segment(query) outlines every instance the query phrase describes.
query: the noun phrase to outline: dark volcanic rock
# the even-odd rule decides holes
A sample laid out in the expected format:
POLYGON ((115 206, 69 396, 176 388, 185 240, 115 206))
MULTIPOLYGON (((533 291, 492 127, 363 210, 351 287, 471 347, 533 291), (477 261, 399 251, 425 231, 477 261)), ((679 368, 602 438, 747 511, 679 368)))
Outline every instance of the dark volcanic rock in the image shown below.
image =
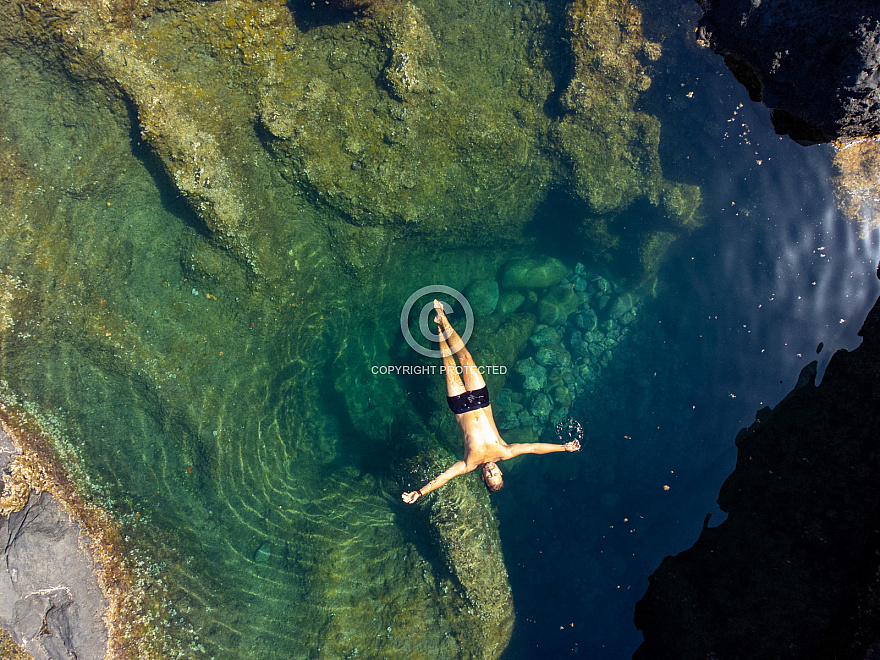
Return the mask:
POLYGON ((853 352, 841 350, 834 355, 818 388, 815 384, 816 362, 805 367, 795 389, 774 409, 761 409, 754 424, 737 435, 738 456, 736 469, 723 485, 718 502, 729 518, 717 527, 705 527, 694 547, 674 557, 667 557, 650 579, 648 591, 636 607, 635 621, 646 639, 633 658, 654 660, 691 658, 748 659, 762 658, 833 659, 865 658, 867 650, 880 641, 880 385, 880 299, 861 329, 863 343, 853 352))
POLYGON ((98 585, 95 569, 89 555, 81 546, 80 530, 61 505, 48 493, 34 493, 22 510, 0 517, 0 537, 3 549, 0 558, 0 624, 22 648, 36 660, 100 660, 106 656, 107 632, 103 617, 108 606, 98 585))
POLYGON ((725 62, 740 82, 746 86, 753 100, 760 101, 773 110, 772 119, 778 134, 788 134, 797 141, 810 143, 880 134, 880 2, 856 0, 702 0, 704 14, 699 23, 700 40, 725 57, 725 62))

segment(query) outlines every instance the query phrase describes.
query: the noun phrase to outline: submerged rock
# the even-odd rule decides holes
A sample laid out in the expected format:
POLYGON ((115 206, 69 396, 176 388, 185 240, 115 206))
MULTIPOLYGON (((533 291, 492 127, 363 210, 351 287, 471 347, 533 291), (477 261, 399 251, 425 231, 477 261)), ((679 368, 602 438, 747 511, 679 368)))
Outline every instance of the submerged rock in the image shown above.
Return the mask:
POLYGON ((499 301, 499 287, 497 282, 493 280, 480 280, 469 285, 464 292, 466 298, 471 306, 473 311, 476 316, 488 316, 494 312, 499 301))
POLYGON ((576 325, 585 332, 590 332, 596 329, 598 322, 598 318, 595 312, 591 309, 586 309, 576 315, 576 325))
POLYGON ((839 350, 830 361, 820 384, 816 386, 816 361, 804 368, 796 386, 774 409, 764 408, 757 413, 755 424, 737 434, 737 467, 722 487, 717 503, 729 516, 718 527, 705 527, 694 546, 674 557, 667 557, 653 574, 646 594, 636 607, 635 622, 646 639, 633 658, 656 660, 687 658, 870 658, 880 642, 880 533, 880 430, 880 299, 859 331, 864 341, 855 351, 839 350))
POLYGON ((516 312, 522 305, 525 301, 525 296, 517 291, 510 291, 499 294, 497 306, 497 311, 504 314, 516 312))
POLYGON ((558 343, 560 340, 560 334, 556 329, 546 325, 538 324, 529 339, 529 343, 533 346, 538 348, 558 343))
POLYGON ((271 544, 268 542, 264 542, 254 553, 253 561, 256 563, 267 563, 271 556, 271 544))
POLYGON ((541 390, 545 385, 547 376, 546 369, 540 365, 532 358, 528 358, 519 362, 516 366, 515 371, 521 376, 523 388, 527 390, 541 390))
POLYGON ((722 56, 729 69, 748 90, 752 100, 762 102, 772 110, 771 118, 777 133, 786 134, 803 143, 814 143, 880 134, 880 5, 862 0, 804 0, 797 2, 756 2, 752 0, 709 0, 702 3, 705 10, 699 24, 699 39, 722 56))
POLYGON ((560 286, 552 289, 538 302, 537 315, 540 323, 548 325, 560 325, 566 322, 568 318, 580 305, 580 300, 570 286, 560 286))
POLYGON ((537 351, 534 358, 537 363, 549 369, 555 367, 566 368, 570 366, 571 362, 571 357, 561 344, 540 347, 537 351))
POLYGON ((651 83, 645 62, 656 60, 660 54, 659 45, 646 41, 642 30, 641 13, 627 0, 575 0, 566 7, 566 29, 569 35, 574 64, 573 76, 560 100, 568 112, 552 129, 551 140, 560 160, 570 167, 569 189, 571 196, 585 208, 582 230, 593 257, 615 265, 628 277, 643 281, 660 267, 654 250, 646 250, 645 245, 655 245, 649 225, 665 225, 665 231, 678 235, 696 226, 695 212, 701 202, 697 187, 667 181, 663 176, 659 155, 660 125, 656 118, 635 109, 639 96, 651 83), (656 210, 657 218, 643 228, 626 222, 626 232, 614 222, 616 214, 633 198, 647 199, 656 210), (602 130, 593 130, 601 123, 602 130))
POLYGON ((546 423, 554 409, 553 403, 550 397, 541 391, 536 393, 531 393, 529 399, 529 412, 542 423, 546 423))
MULTIPOLYGON (((426 496, 421 504, 416 504, 425 515, 431 537, 440 556, 457 587, 458 594, 448 593, 449 598, 460 597, 466 606, 460 611, 461 623, 457 630, 460 648, 466 657, 489 660, 499 657, 509 643, 515 618, 512 597, 498 532, 498 526, 486 489, 475 472, 452 480, 441 489, 426 496)), ((407 462, 402 472, 437 475, 456 460, 451 454, 437 448, 430 448, 407 462)))
POLYGON ((629 293, 624 293, 613 302, 608 313, 609 317, 614 320, 618 320, 633 309, 634 303, 633 295, 629 293))
POLYGON ((519 403, 511 402, 503 405, 497 405, 493 407, 493 411, 496 424, 499 429, 503 431, 519 427, 518 414, 522 412, 523 408, 519 403))
POLYGON ((561 261, 555 258, 548 257, 543 259, 517 259, 508 263, 502 271, 500 282, 503 289, 538 290, 545 289, 559 282, 567 274, 567 269, 561 261))

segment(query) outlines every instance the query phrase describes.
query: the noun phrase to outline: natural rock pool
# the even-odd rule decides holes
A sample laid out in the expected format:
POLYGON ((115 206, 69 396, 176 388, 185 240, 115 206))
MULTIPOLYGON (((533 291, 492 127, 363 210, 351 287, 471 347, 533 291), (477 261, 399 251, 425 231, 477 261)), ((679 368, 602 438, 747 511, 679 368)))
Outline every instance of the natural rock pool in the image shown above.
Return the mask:
MULTIPOLYGON (((691 545, 734 462, 733 438, 761 406, 776 404, 823 341, 819 370, 836 348, 858 344, 855 333, 880 288, 874 274, 880 252, 870 153, 800 146, 775 136, 766 109, 751 102, 718 57, 692 40, 699 7, 611 0, 381 1, 354 10, 298 0, 22 1, 0 9, 0 416, 25 453, 18 476, 4 475, 4 512, 21 506, 28 487, 61 495, 112 560, 110 657, 247 658, 624 658, 641 642, 631 614, 661 558, 691 545), (491 497, 472 473, 409 507, 400 500, 461 457, 462 443, 435 359, 423 356, 420 314, 433 289, 400 314, 413 292, 438 285, 460 291, 474 314, 468 349, 484 367, 498 429, 507 442, 583 442, 579 455, 517 458, 503 465, 508 487, 491 497)), ((465 306, 448 295, 455 326, 465 326, 465 306)))

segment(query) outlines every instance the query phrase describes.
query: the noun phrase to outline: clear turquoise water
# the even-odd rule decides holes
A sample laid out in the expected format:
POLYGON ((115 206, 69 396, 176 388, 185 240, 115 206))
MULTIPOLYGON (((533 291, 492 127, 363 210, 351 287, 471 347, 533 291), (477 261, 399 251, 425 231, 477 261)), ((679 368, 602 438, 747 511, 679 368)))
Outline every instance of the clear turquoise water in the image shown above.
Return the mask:
MULTIPOLYGON (((373 375, 372 365, 419 363, 400 336, 399 310, 411 291, 437 282, 464 290, 474 279, 491 278, 509 258, 555 256, 573 271, 579 262, 620 284, 590 261, 589 247, 571 242, 572 207, 562 192, 551 192, 534 221, 538 238, 526 247, 499 245, 472 250, 412 242, 389 247, 366 285, 341 276, 336 262, 307 231, 286 233, 296 257, 311 259, 303 282, 289 263, 289 289, 252 286, 248 270, 231 256, 180 199, 159 166, 104 108, 87 108, 90 117, 105 116, 111 135, 95 150, 75 113, 87 112, 67 81, 57 99, 46 94, 46 75, 7 59, 3 131, 13 147, 3 155, 9 161, 40 154, 33 167, 58 190, 31 189, 36 217, 7 217, 1 267, 27 281, 30 295, 0 353, 0 377, 62 426, 82 465, 82 488, 120 519, 147 591, 151 614, 165 652, 187 657, 456 657, 458 606, 422 519, 398 501, 401 484, 391 468, 430 434, 448 451, 457 451, 438 377, 373 375), (105 172, 93 185, 82 172, 105 172)), ((641 639, 631 622, 633 606, 663 555, 684 550, 696 537, 708 511, 719 521, 713 500, 734 459, 733 436, 759 408, 779 401, 811 358, 824 363, 836 348, 856 345, 859 322, 877 295, 877 230, 864 236, 838 213, 829 182, 830 148, 802 148, 772 134, 765 108, 755 107, 713 54, 688 47, 685 27, 665 42, 666 54, 641 105, 662 121, 661 150, 665 177, 702 186, 704 227, 675 244, 628 337, 619 341, 600 377, 583 389, 566 415, 585 428, 584 449, 578 456, 530 457, 508 467, 508 488, 492 498, 516 610, 516 627, 505 658, 566 657, 618 658, 630 655, 641 639)), ((479 362, 504 356, 496 323, 478 318, 472 349, 479 362)), ((293 197, 276 207, 306 228, 326 211, 293 197)), ((512 378, 507 390, 524 393, 512 378)), ((509 370, 522 357, 506 357, 509 370)))

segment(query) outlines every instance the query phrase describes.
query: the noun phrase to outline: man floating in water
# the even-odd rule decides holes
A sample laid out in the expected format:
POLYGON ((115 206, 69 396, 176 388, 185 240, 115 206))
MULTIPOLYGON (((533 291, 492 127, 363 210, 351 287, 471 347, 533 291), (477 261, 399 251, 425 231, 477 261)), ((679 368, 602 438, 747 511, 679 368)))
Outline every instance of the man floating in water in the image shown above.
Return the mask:
POLYGON ((434 299, 441 354, 443 358, 447 390, 447 400, 463 433, 465 446, 464 457, 420 489, 402 494, 403 502, 414 503, 422 496, 443 486, 454 477, 465 474, 481 467, 483 480, 489 492, 497 492, 503 488, 502 474, 496 463, 524 454, 545 454, 557 452, 575 452, 580 450, 580 443, 577 439, 561 445, 545 443, 516 443, 509 445, 502 439, 494 422, 486 385, 483 378, 461 339, 446 317, 442 303, 434 299), (456 366, 455 357, 457 354, 461 367, 461 377, 456 366))

